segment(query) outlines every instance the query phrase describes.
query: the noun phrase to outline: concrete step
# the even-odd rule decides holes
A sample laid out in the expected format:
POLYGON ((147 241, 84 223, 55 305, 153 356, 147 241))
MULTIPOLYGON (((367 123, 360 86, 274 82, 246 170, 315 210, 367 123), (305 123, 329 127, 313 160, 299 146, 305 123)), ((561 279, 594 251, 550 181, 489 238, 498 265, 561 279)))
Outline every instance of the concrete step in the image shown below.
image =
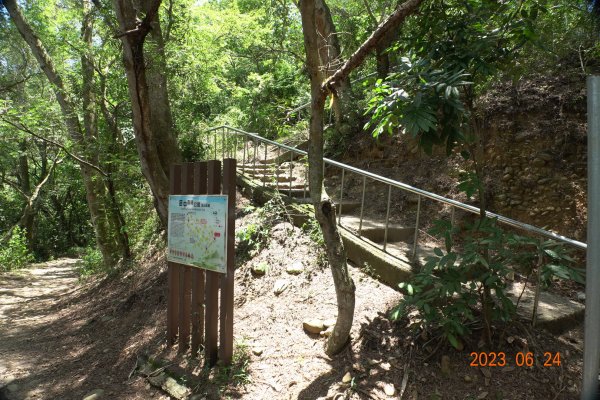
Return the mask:
POLYGON ((293 182, 297 180, 297 178, 292 176, 293 177, 283 175, 281 174, 278 175, 274 174, 252 174, 254 179, 258 180, 260 182, 268 182, 272 183, 276 181, 282 183, 290 182, 291 181, 293 182))
POLYGON ((288 185, 287 188, 285 185, 280 187, 279 192, 283 195, 287 196, 291 196, 293 199, 294 203, 297 203, 297 200, 302 200, 306 199, 308 200, 310 196, 308 189, 306 186, 306 190, 296 188, 292 188, 291 192, 288 185))
MULTIPOLYGON (((584 321, 583 320, 585 308, 583 304, 552 293, 541 291, 539 300, 536 325, 555 333, 561 333, 584 321)), ((526 320, 531 321, 533 313, 535 291, 527 287, 524 291, 518 306, 517 313, 520 317, 526 320)), ((523 283, 514 282, 509 285, 506 291, 508 296, 516 303, 523 289, 523 283)))
MULTIPOLYGON (((356 210, 360 209, 361 203, 352 200, 348 200, 344 199, 342 202, 342 214, 350 213, 356 210)), ((308 198, 306 199, 299 199, 297 203, 303 204, 303 203, 312 205, 312 200, 308 198)), ((336 214, 340 212, 340 202, 336 200, 333 200, 336 210, 336 214)))
POLYGON ((244 171, 244 174, 258 180, 263 177, 269 177, 273 176, 274 177, 277 175, 282 176, 286 176, 286 175, 283 171, 279 171, 279 173, 276 171, 272 169, 266 169, 262 170, 248 170, 244 171))
MULTIPOLYGON (((266 150, 266 156, 265 153, 265 144, 259 144, 256 149, 256 163, 258 164, 279 163, 293 161, 304 156, 292 151, 278 148, 277 146, 267 145, 266 150)), ((306 151, 308 148, 308 141, 303 141, 296 144, 291 144, 291 146, 297 149, 306 151)), ((254 147, 252 144, 247 151, 247 157, 254 157, 254 147)))
POLYGON ((273 164, 275 163, 280 164, 286 162, 293 162, 297 160, 303 156, 299 154, 294 152, 286 151, 281 153, 279 156, 275 155, 275 156, 267 154, 267 158, 265 160, 264 154, 258 153, 257 156, 257 164, 273 164))
MULTIPOLYGON (((387 239, 385 253, 389 254, 401 260, 406 263, 414 263, 420 265, 424 265, 428 257, 435 255, 434 248, 426 243, 420 242, 418 244, 415 258, 412 257, 414 246, 414 227, 406 227, 401 225, 388 223, 387 239)), ((372 220, 367 218, 363 218, 362 228, 360 236, 360 239, 370 243, 383 251, 383 247, 385 240, 385 225, 384 221, 372 220)), ((341 226, 358 236, 360 223, 360 218, 355 216, 341 216, 341 226)))
MULTIPOLYGON (((363 218, 362 224, 361 235, 370 240, 376 243, 383 243, 385 234, 385 225, 384 221, 379 221, 363 218)), ((387 243, 400 242, 412 243, 414 239, 414 227, 406 227, 394 224, 388 224, 387 239, 387 243)), ((358 232, 360 225, 360 218, 355 216, 348 216, 342 215, 341 220, 341 225, 346 227, 347 229, 358 232)), ((342 212, 344 209, 342 206, 342 212)))
POLYGON ((288 183, 281 183, 267 182, 266 186, 273 189, 277 189, 280 191, 284 191, 286 192, 290 190, 290 189, 295 190, 302 190, 300 191, 306 190, 308 193, 308 185, 306 185, 302 183, 292 183, 291 185, 288 183))
MULTIPOLYGON (((350 213, 358 209, 360 209, 361 203, 356 201, 344 199, 341 203, 342 207, 341 208, 342 214, 349 213, 350 213)), ((339 213, 340 211, 340 203, 338 200, 334 200, 334 203, 336 208, 336 212, 339 213)))
POLYGON ((244 172, 249 171, 258 171, 271 170, 276 168, 276 164, 266 164, 258 163, 254 164, 252 163, 238 164, 237 168, 241 170, 242 170, 243 168, 244 172))

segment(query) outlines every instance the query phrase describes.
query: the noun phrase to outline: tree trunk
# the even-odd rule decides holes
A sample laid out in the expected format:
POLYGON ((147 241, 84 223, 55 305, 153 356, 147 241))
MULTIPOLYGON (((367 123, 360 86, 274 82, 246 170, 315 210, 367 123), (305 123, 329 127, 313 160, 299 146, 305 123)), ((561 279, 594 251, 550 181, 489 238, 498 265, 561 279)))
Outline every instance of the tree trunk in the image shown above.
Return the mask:
MULTIPOLYGON (((21 191, 27 196, 31 196, 31 188, 29 172, 29 165, 27 155, 27 141, 24 139, 19 142, 19 170, 18 177, 21 191)), ((34 214, 30 212, 27 201, 18 225, 26 231, 25 234, 28 248, 32 251, 34 220, 34 214)))
POLYGON ((377 42, 375 50, 376 54, 376 67, 378 78, 384 79, 388 76, 390 69, 390 63, 389 54, 387 50, 398 37, 399 31, 394 29, 391 29, 377 42))
MULTIPOLYGON (((26 230, 26 236, 28 239, 28 248, 33 251, 33 242, 29 242, 29 234, 34 228, 34 220, 39 210, 40 198, 42 190, 48 181, 55 167, 60 161, 56 158, 49 170, 43 167, 40 176, 40 180, 32 191, 21 191, 21 193, 25 198, 25 205, 19 222, 8 230, 6 234, 0 239, 0 243, 4 243, 11 238, 14 228, 18 226, 26 230)), ((20 173, 29 172, 28 167, 28 163, 22 163, 20 166, 20 173), (27 165, 27 170, 22 169, 27 165)))
MULTIPOLYGON (((375 46, 376 60, 376 69, 378 78, 385 79, 389 73, 390 69, 390 60, 389 53, 386 51, 398 37, 399 31, 395 29, 391 29, 387 32, 379 39, 375 46)), ((367 0, 363 0, 368 15, 374 28, 380 25, 381 21, 376 18, 367 0)), ((400 4, 399 2, 396 6, 397 8, 400 4)))
POLYGON ((151 121, 152 127, 155 134, 157 144, 157 148, 163 169, 169 173, 171 165, 177 163, 181 162, 181 154, 177 144, 170 104, 169 99, 167 81, 165 73, 167 68, 164 51, 165 44, 163 39, 160 25, 158 19, 157 15, 151 25, 151 29, 147 38, 145 52, 148 56, 147 69, 147 77, 150 102, 152 106, 151 121))
POLYGON ((321 77, 319 70, 318 38, 315 23, 315 0, 302 0, 299 4, 302 17, 302 22, 308 69, 311 83, 311 114, 309 132, 309 183, 311 198, 314 206, 315 216, 321 227, 336 292, 338 311, 337 320, 332 334, 327 341, 325 352, 330 356, 341 351, 349 341, 349 336, 352 325, 355 301, 355 286, 348 270, 345 250, 337 228, 335 217, 335 209, 326 194, 323 187, 323 114, 326 95, 321 89, 321 77))
MULTIPOLYGON (((99 152, 96 91, 94 87, 95 75, 95 68, 92 51, 93 21, 93 12, 91 0, 82 0, 83 6, 82 39, 86 50, 81 54, 82 72, 82 96, 85 138, 87 153, 85 158, 94 165, 100 165, 99 152)), ((125 224, 120 212, 120 208, 117 202, 114 192, 114 184, 110 173, 103 180, 95 170, 91 178, 96 189, 92 191, 98 198, 92 198, 88 195, 88 202, 92 201, 93 207, 103 207, 102 212, 95 213, 103 220, 97 218, 97 223, 104 239, 101 245, 112 253, 111 265, 120 258, 129 259, 131 255, 128 238, 125 229, 125 224)))
MULTIPOLYGON (((4 4, 12 20, 23 38, 30 48, 33 54, 52 86, 60 106, 67 129, 71 138, 76 144, 78 149, 84 154, 89 154, 84 150, 89 150, 88 144, 82 130, 73 101, 63 82, 62 78, 56 69, 50 56, 28 22, 23 15, 15 0, 4 0, 4 4)), ((114 236, 111 227, 107 223, 106 209, 103 203, 105 189, 100 175, 88 165, 80 163, 89 209, 98 247, 102 254, 104 263, 108 267, 112 266, 119 256, 112 245, 114 236)))
POLYGON ((147 35, 154 28, 154 40, 162 44, 157 38, 160 34, 158 16, 159 0, 147 0, 143 2, 144 19, 140 22, 133 0, 114 0, 114 5, 121 32, 120 37, 123 44, 123 56, 132 106, 133 125, 142 172, 147 180, 154 196, 156 210, 163 226, 167 227, 169 184, 169 165, 181 161, 181 154, 176 142, 173 132, 167 93, 166 80, 156 68, 147 73, 144 43, 147 35), (157 79, 149 85, 150 77, 157 79))
POLYGON ((322 230, 329 262, 336 291, 338 312, 336 326, 326 345, 326 354, 332 355, 341 351, 349 340, 349 336, 352 325, 355 300, 355 286, 348 270, 345 250, 335 222, 335 210, 323 187, 323 114, 326 97, 330 93, 336 93, 351 71, 361 64, 383 36, 391 30, 396 28, 404 21, 406 17, 416 11, 423 0, 409 0, 398 7, 371 35, 352 55, 348 60, 323 82, 320 75, 319 48, 316 2, 321 0, 300 0, 298 4, 301 16, 307 67, 310 76, 311 90, 311 115, 309 127, 309 185, 316 218, 322 230))

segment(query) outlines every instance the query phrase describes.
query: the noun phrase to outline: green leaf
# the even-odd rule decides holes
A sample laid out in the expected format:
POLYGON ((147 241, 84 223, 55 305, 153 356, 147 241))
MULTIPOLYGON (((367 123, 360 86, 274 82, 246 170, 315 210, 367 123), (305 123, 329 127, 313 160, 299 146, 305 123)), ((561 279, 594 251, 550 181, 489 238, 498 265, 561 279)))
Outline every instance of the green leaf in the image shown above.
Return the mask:
POLYGON ((447 337, 451 345, 456 349, 460 349, 461 346, 460 346, 459 342, 455 336, 451 333, 447 333, 447 337))
POLYGON ((392 309, 390 313, 390 319, 393 320, 397 320, 401 318, 405 315, 406 308, 406 304, 402 301, 399 305, 392 309))
POLYGON ((544 252, 551 257, 555 259, 560 259, 560 256, 554 251, 550 249, 544 249, 544 252))

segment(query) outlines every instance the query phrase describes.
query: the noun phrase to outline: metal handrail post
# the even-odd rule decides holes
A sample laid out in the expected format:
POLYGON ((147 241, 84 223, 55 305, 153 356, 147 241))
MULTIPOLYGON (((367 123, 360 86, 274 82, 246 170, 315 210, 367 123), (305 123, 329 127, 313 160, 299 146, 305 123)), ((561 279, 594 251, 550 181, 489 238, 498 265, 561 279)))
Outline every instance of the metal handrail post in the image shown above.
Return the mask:
POLYGON ((243 143, 243 149, 242 166, 242 174, 246 173, 245 172, 246 156, 246 152, 247 142, 244 137, 243 139, 242 137, 243 143))
POLYGON ((262 169, 262 177, 263 185, 261 186, 265 187, 266 186, 266 182, 267 168, 266 169, 267 162, 267 145, 268 144, 264 143, 265 148, 264 153, 264 161, 262 169))
POLYGON ((412 260, 415 260, 417 253, 418 238, 419 224, 421 205, 421 196, 419 195, 418 197, 417 210, 414 239, 412 254, 412 260))
POLYGON ((256 139, 253 140, 254 148, 253 166, 253 178, 255 178, 257 173, 256 168, 257 149, 257 146, 256 139))
POLYGON ((306 163, 305 168, 304 174, 303 191, 303 199, 306 199, 306 194, 307 190, 306 190, 308 183, 309 185, 308 178, 308 163, 306 163))
POLYGON ((213 135, 214 141, 214 146, 213 144, 214 152, 214 158, 216 161, 217 157, 217 134, 215 134, 213 135))
POLYGON ((222 134, 222 160, 226 159, 225 158, 225 130, 223 127, 222 134))
POLYGON ((238 139, 237 141, 238 135, 239 134, 235 133, 234 138, 234 155, 237 160, 238 139))
POLYGON ((363 176, 362 198, 361 203, 361 208, 359 226, 358 236, 361 237, 362 235, 362 228, 364 212, 365 190, 366 192, 366 176, 363 176))
POLYGON ((292 178, 293 160, 293 152, 290 151, 290 155, 289 174, 289 197, 292 198, 292 178))
POLYGON ((275 180, 276 189, 279 193, 279 163, 281 154, 281 149, 279 146, 277 152, 277 157, 274 164, 275 166, 275 175, 276 179, 275 180))
POLYGON ((345 169, 342 169, 341 183, 340 190, 340 196, 338 221, 338 225, 341 225, 342 205, 343 199, 344 176, 345 178, 345 169))
POLYGON ((600 293, 598 289, 600 285, 600 154, 600 76, 589 76, 587 81, 588 155, 588 201, 587 240, 589 244, 587 249, 585 319, 584 324, 584 352, 582 400, 599 399, 598 384, 598 376, 600 368, 600 293))
POLYGON ((383 251, 386 252, 389 221, 390 210, 391 202, 391 198, 392 186, 388 184, 388 193, 387 208, 385 224, 384 238, 383 251))

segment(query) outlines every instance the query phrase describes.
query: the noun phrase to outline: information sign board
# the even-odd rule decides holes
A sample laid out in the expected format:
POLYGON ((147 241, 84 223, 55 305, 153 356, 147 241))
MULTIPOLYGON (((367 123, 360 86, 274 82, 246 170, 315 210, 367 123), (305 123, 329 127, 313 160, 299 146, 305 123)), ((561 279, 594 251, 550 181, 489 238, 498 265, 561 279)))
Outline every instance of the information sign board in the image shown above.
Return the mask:
POLYGON ((168 245, 167 261, 201 268, 226 274, 227 201, 228 195, 169 195, 168 245))

